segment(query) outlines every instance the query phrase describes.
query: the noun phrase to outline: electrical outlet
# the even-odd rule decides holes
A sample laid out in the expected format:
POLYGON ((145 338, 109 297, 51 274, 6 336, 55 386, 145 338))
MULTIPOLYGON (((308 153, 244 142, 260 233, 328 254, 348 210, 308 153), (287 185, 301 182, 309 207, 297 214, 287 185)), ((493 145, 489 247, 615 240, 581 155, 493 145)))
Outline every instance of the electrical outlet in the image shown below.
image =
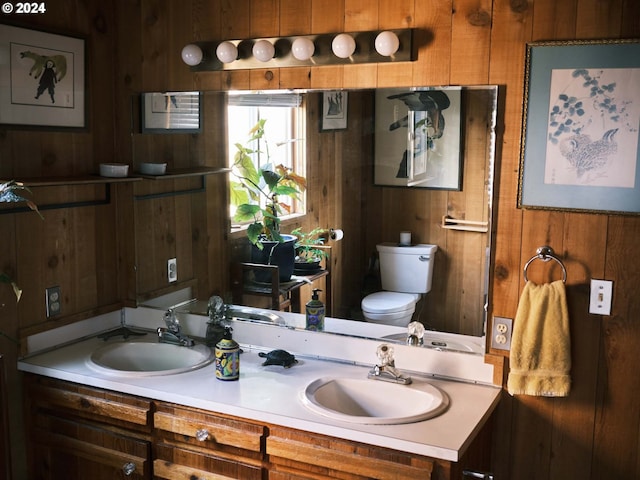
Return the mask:
POLYGON ((61 313, 61 292, 59 286, 52 287, 46 288, 46 315, 48 319, 61 313))
POLYGON ((171 283, 176 282, 178 278, 177 271, 177 258, 173 258, 168 260, 167 265, 167 274, 168 282, 171 283))
POLYGON ((509 351, 511 346, 512 330, 512 319, 500 317, 494 317, 492 327, 491 344, 490 348, 509 351))
POLYGON ((599 280, 592 279, 591 282, 589 314, 610 315, 611 313, 613 281, 599 280))

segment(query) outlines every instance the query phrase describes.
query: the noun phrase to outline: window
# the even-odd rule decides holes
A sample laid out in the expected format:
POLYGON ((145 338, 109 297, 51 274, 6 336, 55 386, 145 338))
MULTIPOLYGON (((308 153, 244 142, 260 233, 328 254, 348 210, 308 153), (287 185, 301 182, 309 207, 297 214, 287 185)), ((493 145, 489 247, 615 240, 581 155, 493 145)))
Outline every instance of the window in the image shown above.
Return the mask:
MULTIPOLYGON (((305 154, 305 113, 301 95, 297 94, 236 94, 230 93, 228 97, 227 110, 229 156, 228 165, 232 168, 238 150, 236 143, 252 150, 251 158, 256 169, 263 168, 275 169, 279 165, 283 165, 302 177, 306 175, 305 154), (265 121, 264 134, 261 138, 250 143, 251 131, 261 119, 265 121)), ((289 205, 290 214, 305 214, 304 193, 300 193, 298 200, 287 197, 279 197, 279 201, 289 205)), ((237 207, 233 194, 230 199, 230 216, 233 228, 242 227, 241 223, 235 221, 234 217, 237 207)), ((229 180, 234 181, 233 173, 229 180)))

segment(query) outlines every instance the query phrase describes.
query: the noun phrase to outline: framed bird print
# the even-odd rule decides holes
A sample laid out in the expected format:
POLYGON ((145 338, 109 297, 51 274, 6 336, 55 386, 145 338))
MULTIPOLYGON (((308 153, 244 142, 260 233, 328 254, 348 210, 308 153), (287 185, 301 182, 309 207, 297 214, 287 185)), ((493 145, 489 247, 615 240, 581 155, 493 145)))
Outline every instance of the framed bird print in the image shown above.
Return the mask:
POLYGON ((0 24, 0 123, 20 127, 45 127, 49 129, 86 128, 85 47, 85 39, 0 24), (5 62, 1 58, 4 51, 6 55, 5 62))
POLYGON ((526 52, 525 88, 519 176, 518 208, 579 211, 589 213, 640 214, 640 40, 621 40, 541 42, 527 44, 526 52))
POLYGON ((461 87, 449 87, 447 88, 407 88, 377 89, 375 94, 374 185, 451 190, 460 190, 462 177, 461 154, 461 87))

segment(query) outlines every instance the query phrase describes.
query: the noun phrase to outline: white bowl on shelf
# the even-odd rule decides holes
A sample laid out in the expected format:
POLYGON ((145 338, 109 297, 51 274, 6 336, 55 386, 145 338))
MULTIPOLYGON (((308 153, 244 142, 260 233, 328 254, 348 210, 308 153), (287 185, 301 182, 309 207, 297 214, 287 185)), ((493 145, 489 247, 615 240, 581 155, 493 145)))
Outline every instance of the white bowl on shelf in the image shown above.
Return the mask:
POLYGON ((101 163, 99 167, 100 176, 107 177, 127 177, 128 173, 129 166, 128 164, 114 163, 101 163))
POLYGON ((140 164, 139 169, 141 174, 150 175, 164 175, 166 172, 167 163, 160 163, 144 162, 140 164))

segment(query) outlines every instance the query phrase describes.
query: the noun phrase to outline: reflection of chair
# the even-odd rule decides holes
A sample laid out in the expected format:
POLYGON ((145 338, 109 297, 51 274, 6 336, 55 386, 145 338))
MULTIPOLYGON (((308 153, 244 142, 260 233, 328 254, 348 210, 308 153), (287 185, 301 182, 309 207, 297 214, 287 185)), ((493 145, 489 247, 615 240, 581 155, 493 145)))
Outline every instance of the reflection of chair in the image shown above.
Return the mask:
POLYGON ((231 285, 233 301, 234 304, 245 304, 244 299, 245 294, 247 295, 270 298, 270 309, 280 311, 290 311, 291 305, 291 300, 288 291, 282 291, 279 279, 279 266, 251 263, 240 262, 232 264, 231 271, 231 285), (264 276, 270 277, 270 282, 255 282, 255 271, 264 272, 264 276))
POLYGON ((330 246, 321 247, 327 252, 324 269, 293 276, 290 282, 279 282, 279 268, 274 265, 270 265, 241 262, 231 264, 231 284, 232 300, 234 304, 267 308, 278 311, 288 311, 296 313, 303 312, 305 303, 311 296, 310 289, 315 287, 312 283, 324 277, 324 295, 327 315, 331 315, 330 253, 330 246), (261 278, 270 278, 270 282, 256 281, 256 273, 261 278), (306 286, 304 290, 301 296, 301 290, 306 286))

